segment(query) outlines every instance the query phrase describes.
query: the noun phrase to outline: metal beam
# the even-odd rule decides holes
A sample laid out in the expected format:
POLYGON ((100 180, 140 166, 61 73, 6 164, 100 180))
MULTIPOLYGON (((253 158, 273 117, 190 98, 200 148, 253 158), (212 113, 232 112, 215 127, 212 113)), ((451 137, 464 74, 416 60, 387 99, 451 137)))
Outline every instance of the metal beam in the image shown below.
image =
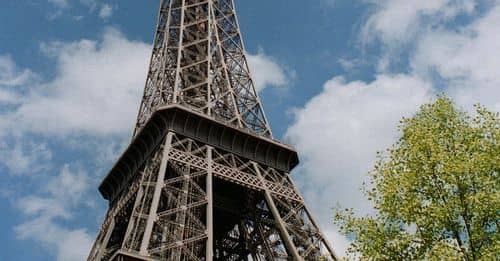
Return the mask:
POLYGON ((206 189, 207 199, 208 203, 206 212, 207 212, 206 224, 207 228, 207 237, 208 235, 206 246, 206 261, 212 261, 214 254, 213 250, 214 246, 213 239, 214 232, 213 221, 213 192, 213 185, 212 162, 212 147, 207 147, 206 157, 208 164, 207 174, 206 179, 206 189))
POLYGON ((293 183, 289 182, 289 173, 298 163, 298 156, 295 150, 274 140, 252 78, 233 0, 161 0, 153 49, 143 95, 131 144, 98 188, 104 198, 111 201, 110 209, 89 257, 88 261, 131 260, 246 260, 251 255, 253 260, 303 260, 326 256, 328 260, 337 258, 293 183))
POLYGON ((169 153, 171 148, 172 138, 175 133, 169 132, 167 135, 163 150, 163 155, 161 163, 160 168, 156 182, 154 193, 146 226, 140 248, 140 254, 147 256, 148 254, 148 249, 154 222, 157 217, 156 213, 158 208, 159 201, 164 184, 165 175, 168 161, 169 153))
MULTIPOLYGON (((277 225, 280 232, 281 237, 285 244, 288 252, 295 260, 299 261, 303 259, 299 254, 294 244, 291 239, 286 227, 285 223, 284 223, 271 195, 271 194, 267 188, 264 188, 264 193, 266 201, 272 213, 277 225)), ((260 172, 258 165, 255 163, 253 163, 257 175, 263 183, 264 179, 260 172)))

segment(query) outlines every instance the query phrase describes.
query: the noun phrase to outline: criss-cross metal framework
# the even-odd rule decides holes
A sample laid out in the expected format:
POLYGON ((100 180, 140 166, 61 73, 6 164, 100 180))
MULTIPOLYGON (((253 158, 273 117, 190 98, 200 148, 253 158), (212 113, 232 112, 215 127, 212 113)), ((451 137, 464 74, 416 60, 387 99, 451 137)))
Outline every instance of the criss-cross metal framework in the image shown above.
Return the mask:
POLYGON ((101 193, 110 203, 109 209, 90 254, 87 260, 334 260, 338 260, 289 176, 289 172, 298 164, 297 152, 290 147, 274 140, 250 76, 233 1, 227 0, 162 0, 149 72, 132 142, 99 187, 101 193))
POLYGON ((232 125, 250 130, 264 136, 271 136, 271 131, 269 127, 260 102, 254 87, 245 56, 245 52, 234 7, 232 0, 163 0, 161 3, 150 68, 138 117, 136 131, 142 127, 157 107, 162 105, 176 103, 190 108, 232 125))

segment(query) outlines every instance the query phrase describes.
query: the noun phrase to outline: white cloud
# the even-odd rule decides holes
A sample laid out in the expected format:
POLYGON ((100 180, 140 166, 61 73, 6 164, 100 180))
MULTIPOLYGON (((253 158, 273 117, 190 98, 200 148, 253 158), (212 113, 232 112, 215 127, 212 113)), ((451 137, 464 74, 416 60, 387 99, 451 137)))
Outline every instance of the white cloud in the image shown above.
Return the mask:
POLYGON ((86 231, 87 230, 79 229, 73 230, 62 227, 54 223, 52 220, 44 218, 37 218, 16 227, 15 229, 19 239, 32 239, 41 242, 44 247, 54 249, 56 260, 61 261, 85 260, 90 250, 92 239, 86 231))
POLYGON ((27 69, 21 70, 15 63, 9 55, 0 55, 0 113, 3 106, 12 105, 18 104, 22 97, 18 93, 22 88, 22 86, 36 81, 37 75, 31 71, 27 69))
POLYGON ((52 20, 59 17, 64 14, 68 13, 77 22, 83 19, 85 17, 82 15, 75 15, 72 9, 79 9, 78 14, 81 14, 81 9, 86 10, 90 14, 94 14, 104 20, 109 19, 113 14, 114 8, 110 5, 100 0, 47 0, 54 8, 50 14, 48 15, 48 19, 52 20))
MULTIPOLYGON (((24 96, 18 101, 19 105, 7 112, 0 122, 0 131, 8 129, 18 132, 26 132, 63 135, 81 134, 100 135, 120 135, 129 134, 136 116, 147 72, 150 52, 150 45, 142 42, 128 40, 119 32, 113 29, 106 29, 101 41, 83 40, 72 42, 53 42, 41 44, 41 49, 43 53, 56 60, 56 76, 48 82, 34 84, 29 86, 30 91, 28 96, 24 96)), ((293 74, 282 67, 272 58, 259 51, 259 54, 247 56, 255 81, 256 87, 258 91, 270 86, 280 87, 286 85, 293 78, 293 74)), ((17 79, 25 78, 32 73, 28 70, 15 74, 15 66, 11 60, 6 60, 4 68, 0 67, 0 75, 5 82, 20 84, 26 82, 17 79)), ((11 101, 21 96, 18 92, 0 92, 0 100, 11 101)))
POLYGON ((52 159, 52 152, 45 143, 39 144, 18 138, 13 145, 5 143, 0 143, 0 164, 2 164, 8 168, 10 174, 35 174, 48 169, 52 159))
POLYGON ((350 244, 349 240, 348 240, 341 234, 338 231, 335 227, 329 227, 326 229, 321 229, 324 234, 329 240, 329 242, 332 246, 334 250, 336 255, 339 256, 344 257, 346 252, 347 251, 350 244))
MULTIPOLYGON (((336 77, 326 83, 323 92, 310 100, 304 107, 295 111, 295 120, 286 133, 286 138, 294 144, 301 155, 302 165, 298 170, 295 177, 302 186, 302 192, 327 231, 335 231, 331 221, 333 214, 332 209, 337 201, 346 207, 353 207, 364 214, 372 208, 362 196, 359 190, 367 172, 372 168, 377 150, 382 150, 389 146, 397 137, 396 126, 403 115, 410 116, 415 112, 420 104, 430 101, 433 93, 430 84, 418 78, 405 75, 388 76, 384 75, 369 83, 359 81, 346 83, 342 78, 336 77)), ((337 245, 337 242, 345 242, 345 238, 330 238, 336 248, 345 250, 345 244, 337 245)))
POLYGON ((342 57, 344 58, 339 58, 337 61, 342 68, 344 70, 349 72, 355 69, 363 62, 359 59, 353 58, 355 59, 348 58, 342 57))
POLYGON ((472 104, 480 102, 493 110, 500 111, 500 64, 500 57, 497 52, 500 48, 500 4, 487 12, 484 16, 462 29, 455 31, 440 29, 429 31, 422 36, 412 61, 412 69, 424 77, 430 78, 435 72, 447 82, 447 91, 460 105, 470 108, 472 104))
MULTIPOLYGON (((409 116, 423 103, 430 101, 436 93, 444 92, 454 98, 458 105, 469 108, 471 104, 480 103, 495 111, 500 111, 500 56, 496 55, 500 49, 500 1, 489 1, 490 5, 486 10, 478 11, 478 2, 465 0, 409 1, 386 0, 382 1, 370 1, 375 7, 362 28, 360 36, 364 42, 381 44, 382 50, 377 61, 379 70, 373 82, 344 82, 339 76, 326 83, 323 92, 308 101, 304 107, 295 111, 295 120, 287 132, 287 138, 296 145, 302 156, 302 164, 297 171, 296 177, 302 185, 304 194, 327 231, 336 231, 331 221, 333 214, 331 208, 337 201, 344 207, 354 207, 358 212, 365 213, 373 211, 358 189, 367 173, 373 165, 376 151, 389 147, 397 138, 396 125, 401 116, 409 116), (389 66, 408 59, 410 66, 389 66), (452 23, 461 15, 468 16, 460 23, 452 23)), ((343 240, 339 234, 329 232, 337 249, 344 249, 343 240)), ((347 68, 353 64, 343 63, 347 68)))
MULTIPOLYGON (((30 173, 38 169, 41 173, 37 177, 49 180, 42 190, 17 200, 16 204, 27 220, 14 228, 19 239, 33 240, 43 246, 59 260, 83 260, 87 255, 92 239, 85 229, 71 227, 76 210, 88 205, 89 176, 81 171, 73 172, 65 165, 56 177, 51 178, 53 166, 46 167, 40 163, 47 162, 56 164, 52 159, 52 152, 47 144, 34 143, 31 133, 46 141, 63 137, 66 148, 54 150, 55 158, 66 149, 77 151, 83 154, 92 150, 93 155, 85 159, 96 165, 105 165, 120 152, 123 145, 122 138, 129 135, 134 123, 146 76, 151 48, 149 44, 129 40, 119 32, 113 29, 107 29, 100 40, 89 40, 85 39, 73 42, 50 42, 41 45, 42 54, 55 61, 56 68, 54 77, 50 79, 33 81, 36 75, 30 71, 19 69, 12 60, 6 56, 0 62, 0 101, 4 101, 0 110, 0 136, 7 141, 0 144, 0 162, 9 169, 9 173, 30 173), (82 137, 93 137, 92 141, 82 140, 82 137)), ((261 89, 268 86, 282 86, 288 82, 290 74, 272 59, 262 53, 250 57, 257 68, 256 73, 257 84, 261 89)), ((98 174, 93 174, 92 178, 97 178, 98 174)))
POLYGON ((46 191, 55 198, 60 199, 65 201, 65 204, 76 204, 82 198, 89 187, 89 179, 87 175, 84 171, 80 170, 75 173, 71 171, 69 165, 65 165, 61 170, 58 177, 49 182, 47 185, 46 191))
POLYGON ((406 43, 411 40, 413 35, 419 32, 423 25, 438 24, 455 17, 459 14, 474 12, 476 4, 474 0, 435 0, 431 1, 411 0, 381 0, 381 1, 367 0, 374 5, 374 12, 370 15, 365 24, 362 31, 362 37, 366 43, 376 38, 389 45, 397 45, 402 43, 406 43))
POLYGON ((121 33, 113 29, 109 29, 104 33, 102 41, 83 40, 70 43, 53 42, 41 46, 45 53, 54 57, 57 63, 57 70, 55 78, 48 82, 30 87, 31 92, 15 110, 10 111, 4 118, 4 128, 13 128, 15 123, 16 132, 26 131, 47 134, 93 134, 97 135, 120 134, 128 133, 132 128, 139 104, 148 66, 148 57, 150 53, 150 46, 145 43, 127 40, 121 33))
MULTIPOLYGON (((42 45, 43 52, 57 60, 57 70, 56 77, 51 81, 31 87, 32 92, 29 97, 24 97, 22 104, 14 110, 7 114, 3 121, 16 122, 16 130, 48 134, 95 134, 102 135, 127 133, 133 126, 147 71, 150 48, 148 44, 128 40, 116 30, 109 29, 104 33, 102 41, 83 40, 70 43, 54 42, 42 45)), ((288 83, 291 76, 271 58, 260 53, 256 55, 249 55, 249 61, 254 77, 257 89, 261 90, 268 86, 283 86, 288 83)), ((14 99, 5 94, 5 99, 14 99)))
POLYGON ((105 19, 106 19, 110 18, 113 14, 113 7, 108 4, 103 4, 100 9, 98 14, 100 18, 105 19))
POLYGON ((57 260, 63 261, 82 260, 86 258, 91 246, 92 239, 85 229, 72 229, 60 224, 57 220, 62 219, 67 220, 73 217, 72 210, 86 204, 83 200, 85 191, 87 193, 89 186, 89 180, 86 173, 81 171, 72 172, 68 166, 64 166, 61 170, 58 176, 52 178, 46 185, 45 189, 40 192, 40 195, 34 195, 25 197, 18 200, 16 206, 28 217, 27 221, 15 227, 16 234, 19 239, 36 241, 56 255, 57 260))
MULTIPOLYGON (((115 30, 108 29, 99 41, 83 40, 69 43, 61 42, 54 42, 42 45, 42 51, 56 61, 56 73, 54 78, 44 82, 31 80, 35 75, 28 70, 20 70, 11 59, 4 55, 0 62, 0 90, 10 95, 0 105, 0 136, 4 135, 0 144, 0 162, 13 174, 37 173, 37 182, 48 180, 45 184, 40 184, 40 191, 26 192, 15 203, 23 215, 25 220, 13 229, 20 240, 31 240, 43 247, 58 260, 84 260, 88 254, 93 238, 87 231, 79 225, 75 226, 77 211, 92 211, 94 194, 89 195, 91 180, 85 172, 65 166, 61 168, 57 176, 52 177, 55 162, 49 146, 45 143, 36 143, 30 133, 44 134, 51 138, 75 135, 78 139, 67 139, 65 145, 84 143, 83 147, 92 145, 96 154, 86 159, 91 162, 110 158, 95 142, 82 141, 77 135, 89 135, 110 143, 116 142, 114 137, 123 137, 132 128, 144 84, 150 48, 149 44, 129 40, 115 30)), ((20 193, 11 192, 6 195, 11 199, 20 193)), ((57 150, 56 158, 60 156, 61 150, 57 150)), ((108 148, 107 144, 100 143, 103 147, 108 148)), ((86 168, 94 168, 86 163, 86 168)), ((93 179, 100 174, 94 174, 93 179)))
POLYGON ((0 105, 10 105, 15 104, 22 98, 14 92, 6 90, 0 89, 0 105))
POLYGON ((35 78, 35 74, 31 71, 27 69, 23 70, 19 69, 9 55, 0 55, 0 88, 13 87, 22 85, 27 83, 35 78))
POLYGON ((421 34, 426 30, 442 26, 446 23, 452 21, 460 15, 470 15, 474 13, 476 9, 476 4, 474 0, 435 0, 431 1, 411 0, 382 0, 380 1, 370 0, 365 1, 371 3, 374 7, 361 29, 360 38, 364 46, 375 43, 380 44, 380 47, 383 51, 380 58, 377 62, 377 69, 382 72, 388 71, 394 66, 405 59, 401 56, 408 47, 415 43, 421 34))
POLYGON ((57 199, 51 198, 44 198, 36 196, 26 196, 26 197, 19 199, 17 203, 18 206, 25 215, 32 217, 41 216, 52 219, 53 218, 60 218, 67 219, 71 217, 71 213, 65 208, 66 206, 60 203, 57 199))
POLYGON ((268 87, 283 87, 287 85, 294 77, 294 73, 286 70, 285 68, 276 62, 274 58, 265 55, 263 51, 259 51, 256 55, 247 54, 247 58, 250 69, 255 86, 256 90, 259 92, 268 87))
POLYGON ((25 214, 31 216, 40 216, 47 217, 51 219, 56 218, 62 218, 66 219, 71 218, 70 210, 74 207, 82 203, 81 200, 85 195, 87 193, 90 186, 90 180, 86 172, 80 169, 70 168, 70 165, 64 165, 60 170, 57 176, 53 176, 47 175, 49 180, 45 184, 41 184, 40 191, 34 193, 40 193, 24 197, 18 200, 19 209, 25 214))

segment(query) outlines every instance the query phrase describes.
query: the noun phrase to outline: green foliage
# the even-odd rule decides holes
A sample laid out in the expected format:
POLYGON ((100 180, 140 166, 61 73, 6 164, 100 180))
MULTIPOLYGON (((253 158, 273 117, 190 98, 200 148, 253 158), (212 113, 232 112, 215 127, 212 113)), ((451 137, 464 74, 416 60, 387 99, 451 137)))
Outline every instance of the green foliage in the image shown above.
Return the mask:
POLYGON ((374 205, 377 215, 367 217, 356 217, 352 210, 336 210, 335 221, 344 233, 354 240, 348 252, 362 260, 500 260, 500 238, 498 229, 500 210, 500 181, 499 177, 500 161, 500 119, 498 113, 491 112, 480 106, 476 106, 476 117, 471 117, 454 107, 452 101, 441 95, 434 103, 423 105, 414 117, 403 119, 400 123, 401 138, 389 149, 384 153, 378 153, 378 160, 369 175, 371 181, 363 186, 364 193, 374 205))

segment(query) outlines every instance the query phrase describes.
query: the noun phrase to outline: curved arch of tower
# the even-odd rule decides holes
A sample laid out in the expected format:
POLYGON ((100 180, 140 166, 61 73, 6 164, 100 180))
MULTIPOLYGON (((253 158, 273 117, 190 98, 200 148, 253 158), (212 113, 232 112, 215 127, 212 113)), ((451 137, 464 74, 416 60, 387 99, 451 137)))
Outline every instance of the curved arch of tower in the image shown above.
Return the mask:
POLYGON ((250 74, 233 1, 229 0, 161 0, 150 66, 132 141, 99 187, 101 193, 109 202, 109 209, 87 260, 334 260, 338 260, 288 174, 299 163, 296 151, 292 148, 274 140, 250 74))

